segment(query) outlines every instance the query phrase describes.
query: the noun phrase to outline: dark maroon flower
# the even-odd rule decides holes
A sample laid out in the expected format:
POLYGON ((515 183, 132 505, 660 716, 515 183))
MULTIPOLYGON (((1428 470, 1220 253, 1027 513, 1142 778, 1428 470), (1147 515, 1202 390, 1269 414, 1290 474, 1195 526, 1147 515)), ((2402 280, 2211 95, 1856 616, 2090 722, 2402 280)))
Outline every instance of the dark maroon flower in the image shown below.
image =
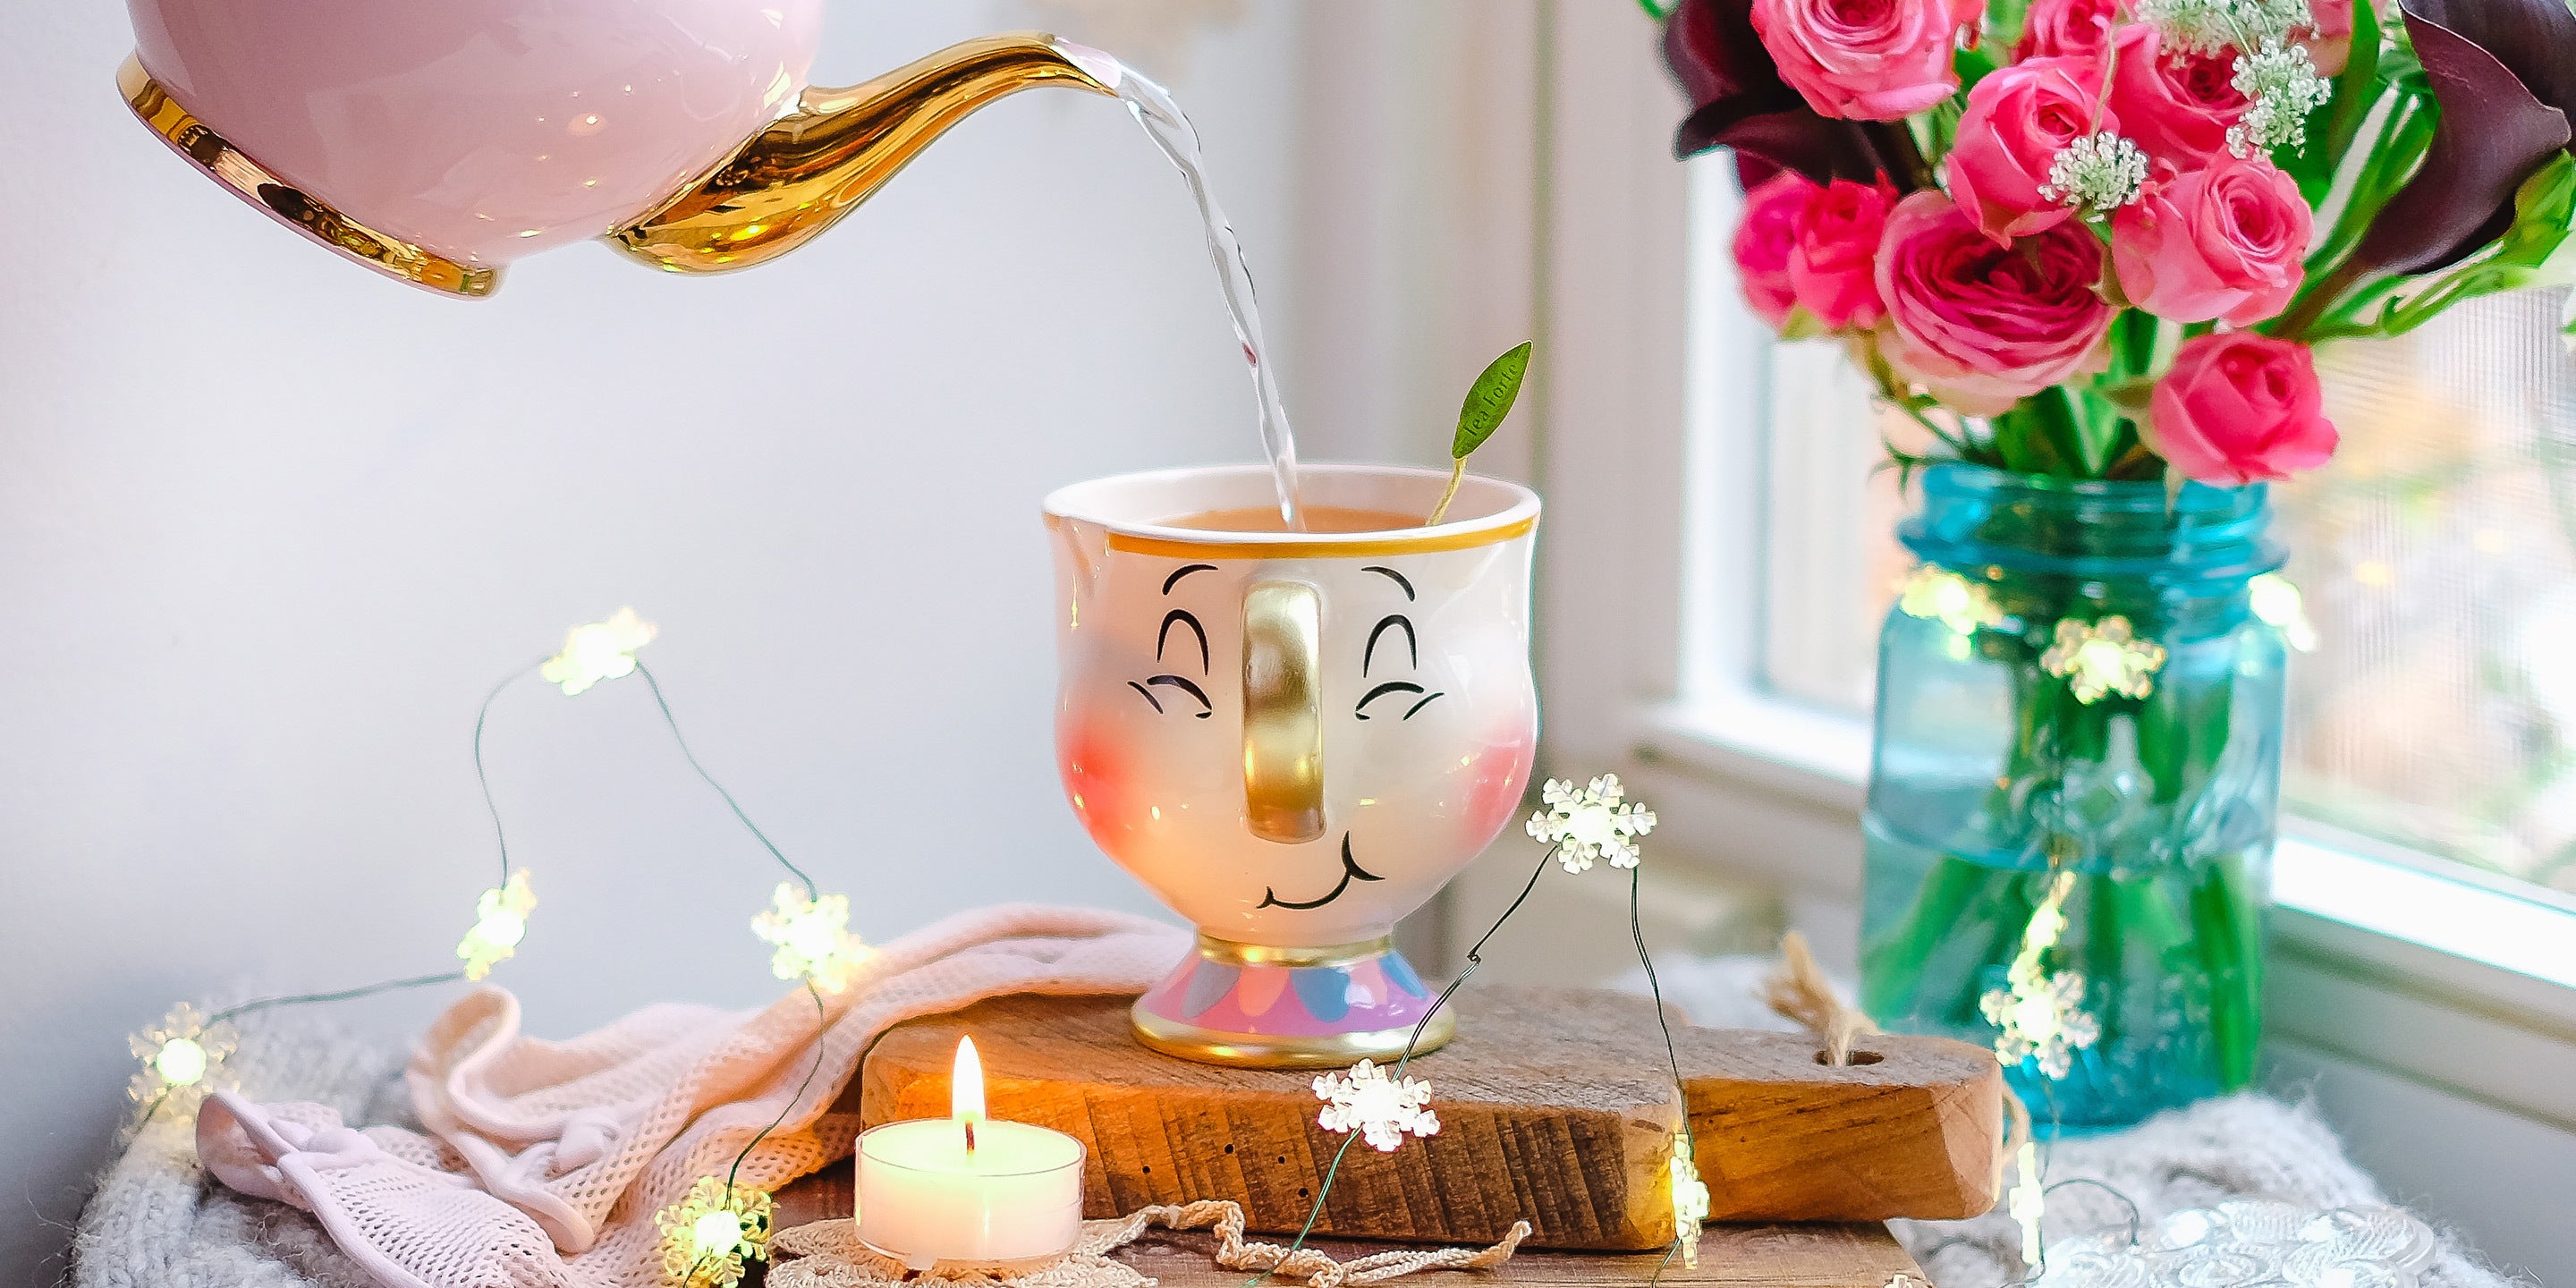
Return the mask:
POLYGON ((1682 0, 1666 21, 1663 43, 1664 56, 1693 105, 1676 134, 1675 155, 1684 158, 1721 146, 1734 149, 1740 176, 1749 190, 1782 170, 1795 170, 1822 184, 1837 178, 1868 182, 1885 173, 1904 174, 1903 166, 1887 164, 1862 123, 1823 117, 1783 80, 1750 21, 1751 0, 1682 0))
POLYGON ((2576 17, 2562 0, 2403 0, 2407 29, 2441 111, 2426 159, 2410 182, 2379 213, 2344 274, 2430 272, 2456 263, 2498 236, 2510 225, 2517 188, 2554 152, 2571 148, 2570 115, 2576 113, 2576 17))

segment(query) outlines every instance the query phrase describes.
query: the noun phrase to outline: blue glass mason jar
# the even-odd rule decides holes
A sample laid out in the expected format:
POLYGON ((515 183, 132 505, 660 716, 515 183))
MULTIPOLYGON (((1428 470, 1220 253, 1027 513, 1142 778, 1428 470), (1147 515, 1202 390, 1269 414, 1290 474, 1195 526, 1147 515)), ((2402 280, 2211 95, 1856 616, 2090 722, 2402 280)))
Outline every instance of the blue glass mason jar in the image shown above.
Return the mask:
POLYGON ((2262 923, 2276 825, 2284 698, 2285 641, 2257 612, 2286 621, 2265 489, 2061 480, 1945 463, 1921 476, 1922 509, 1901 527, 1901 540, 1921 561, 1883 627, 1866 834, 1863 1007, 1889 1029, 1951 1036, 1994 1048, 2042 1133, 2108 1129, 2251 1081, 2261 1025, 2262 923))

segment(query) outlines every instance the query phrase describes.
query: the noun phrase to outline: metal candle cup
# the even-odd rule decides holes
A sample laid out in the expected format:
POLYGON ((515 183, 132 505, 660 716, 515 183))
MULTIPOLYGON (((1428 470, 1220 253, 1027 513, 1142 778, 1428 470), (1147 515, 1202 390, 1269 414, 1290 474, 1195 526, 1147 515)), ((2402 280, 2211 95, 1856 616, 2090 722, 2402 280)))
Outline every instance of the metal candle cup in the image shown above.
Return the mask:
POLYGON ((862 1242, 920 1272, 941 1264, 1009 1269, 1033 1268, 1069 1253, 1080 1236, 1084 1147, 1074 1138, 1040 1126, 984 1119, 981 1069, 970 1041, 961 1041, 949 1118, 888 1124, 862 1134, 856 1148, 857 1231, 862 1242))

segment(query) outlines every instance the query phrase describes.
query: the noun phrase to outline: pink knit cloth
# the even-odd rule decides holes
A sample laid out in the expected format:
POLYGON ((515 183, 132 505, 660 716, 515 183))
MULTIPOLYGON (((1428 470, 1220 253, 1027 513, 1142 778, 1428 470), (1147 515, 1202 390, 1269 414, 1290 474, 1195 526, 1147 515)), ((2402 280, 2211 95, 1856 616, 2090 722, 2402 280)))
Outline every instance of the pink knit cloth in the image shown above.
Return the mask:
POLYGON ((202 1107, 196 1141, 204 1167, 230 1188, 310 1211, 334 1241, 388 1288, 618 1288, 661 1281, 659 1236, 652 1219, 703 1175, 724 1175, 755 1134, 785 1116, 741 1165, 738 1181, 768 1191, 848 1154, 855 1125, 846 1115, 825 1116, 871 1042, 890 1025, 1007 993, 1141 993, 1187 948, 1187 934, 1147 919, 1098 911, 1011 906, 959 915, 888 946, 844 992, 824 997, 824 1024, 802 988, 751 1015, 683 1005, 654 1005, 585 1037, 558 1043, 522 1036, 516 998, 488 986, 454 1004, 423 1035, 406 1075, 426 1135, 385 1125, 352 1130, 330 1109, 307 1103, 256 1104, 218 1092, 202 1107), (820 1042, 821 1069, 804 1085, 820 1042))

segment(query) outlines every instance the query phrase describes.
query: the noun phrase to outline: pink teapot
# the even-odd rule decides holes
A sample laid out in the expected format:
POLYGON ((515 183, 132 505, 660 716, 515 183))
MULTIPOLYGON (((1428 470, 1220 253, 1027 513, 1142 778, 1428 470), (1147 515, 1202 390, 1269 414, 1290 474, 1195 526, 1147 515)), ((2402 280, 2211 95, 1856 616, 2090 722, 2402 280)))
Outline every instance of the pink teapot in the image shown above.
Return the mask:
POLYGON ((713 273, 762 263, 801 245, 855 207, 947 128, 990 100, 1050 83, 1115 95, 1124 72, 1107 55, 1037 33, 968 40, 852 89, 809 89, 805 82, 820 34, 822 0, 128 0, 138 46, 119 78, 131 108, 172 147, 238 195, 328 247, 423 288, 470 297, 489 294, 511 260, 593 236, 642 261, 674 272, 713 273))

